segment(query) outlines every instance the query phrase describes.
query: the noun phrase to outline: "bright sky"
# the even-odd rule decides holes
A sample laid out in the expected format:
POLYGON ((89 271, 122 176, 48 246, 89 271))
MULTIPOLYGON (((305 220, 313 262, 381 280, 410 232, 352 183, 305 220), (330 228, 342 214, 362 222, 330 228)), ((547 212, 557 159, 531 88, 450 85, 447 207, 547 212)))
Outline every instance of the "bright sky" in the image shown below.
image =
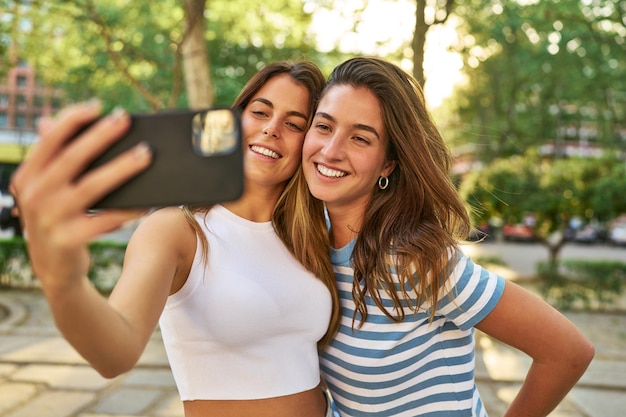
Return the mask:
MULTIPOLYGON (((333 2, 333 10, 323 9, 315 12, 312 25, 320 51, 329 50, 338 45, 341 51, 383 56, 391 52, 396 51, 404 44, 409 46, 413 35, 415 16, 415 0, 409 0, 369 0, 368 5, 361 17, 360 22, 355 28, 354 10, 362 7, 362 0, 339 0, 333 2)), ((427 80, 425 88, 428 103, 431 108, 439 106, 444 98, 451 94, 454 84, 461 80, 459 70, 462 66, 461 58, 456 54, 449 52, 446 48, 456 42, 456 33, 453 27, 453 22, 444 26, 436 25, 429 30, 426 44, 424 70, 427 80)), ((412 63, 409 58, 399 64, 409 73, 412 69, 412 63)))

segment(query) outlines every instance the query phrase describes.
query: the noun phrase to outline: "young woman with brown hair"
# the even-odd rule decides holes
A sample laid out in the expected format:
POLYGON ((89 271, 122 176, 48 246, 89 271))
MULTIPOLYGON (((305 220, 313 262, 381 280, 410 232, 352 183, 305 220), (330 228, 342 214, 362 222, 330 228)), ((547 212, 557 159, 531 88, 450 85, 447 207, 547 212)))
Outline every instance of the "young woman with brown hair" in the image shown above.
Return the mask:
POLYGON ((106 211, 94 216, 86 214, 87 209, 104 194, 150 165, 150 151, 141 145, 98 169, 79 177, 83 167, 129 128, 129 116, 118 112, 94 124, 69 144, 70 138, 100 115, 100 104, 94 103, 74 107, 41 124, 41 139, 30 157, 20 167, 11 182, 26 232, 30 259, 61 333, 99 373, 109 378, 130 370, 137 362, 158 322, 187 417, 321 417, 331 415, 329 404, 321 388, 317 344, 327 332, 333 316, 334 280, 325 248, 318 254, 283 245, 276 232, 280 232, 281 220, 271 221, 277 200, 291 200, 288 185, 301 162, 301 147, 312 116, 312 108, 325 79, 318 68, 309 62, 281 63, 267 65, 245 86, 234 107, 241 110, 244 153, 245 191, 237 201, 196 209, 170 207, 157 210, 142 221, 128 242, 122 273, 108 300, 96 291, 86 278, 90 260, 87 244, 93 238, 117 228, 141 213, 125 211, 106 211))

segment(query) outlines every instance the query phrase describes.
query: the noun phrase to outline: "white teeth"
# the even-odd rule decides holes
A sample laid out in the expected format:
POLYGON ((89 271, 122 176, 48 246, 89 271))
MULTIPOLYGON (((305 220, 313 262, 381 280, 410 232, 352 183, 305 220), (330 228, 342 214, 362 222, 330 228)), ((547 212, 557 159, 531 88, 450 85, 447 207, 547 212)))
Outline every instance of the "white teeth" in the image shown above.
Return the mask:
POLYGON ((273 151, 269 149, 262 147, 254 145, 252 147, 251 145, 251 150, 262 155, 270 157, 274 159, 279 159, 280 155, 273 151))
POLYGON ((329 168, 319 164, 317 164, 317 169, 323 176, 338 178, 347 175, 345 172, 332 169, 329 168))

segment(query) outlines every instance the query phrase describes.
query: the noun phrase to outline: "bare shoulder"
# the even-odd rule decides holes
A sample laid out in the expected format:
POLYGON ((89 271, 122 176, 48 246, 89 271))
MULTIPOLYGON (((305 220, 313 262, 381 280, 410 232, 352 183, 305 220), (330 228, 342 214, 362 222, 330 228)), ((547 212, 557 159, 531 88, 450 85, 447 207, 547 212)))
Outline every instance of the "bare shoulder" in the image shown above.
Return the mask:
POLYGON ((144 247, 154 247, 155 244, 161 247, 179 249, 188 249, 195 246, 196 239, 194 230, 193 230, 181 209, 177 207, 166 207, 155 211, 143 218, 129 241, 129 246, 133 246, 137 243, 144 247))
POLYGON ((142 221, 141 225, 145 224, 149 227, 158 227, 170 225, 172 226, 179 225, 188 224, 185 216, 182 210, 178 207, 164 207, 156 210, 147 215, 142 221))

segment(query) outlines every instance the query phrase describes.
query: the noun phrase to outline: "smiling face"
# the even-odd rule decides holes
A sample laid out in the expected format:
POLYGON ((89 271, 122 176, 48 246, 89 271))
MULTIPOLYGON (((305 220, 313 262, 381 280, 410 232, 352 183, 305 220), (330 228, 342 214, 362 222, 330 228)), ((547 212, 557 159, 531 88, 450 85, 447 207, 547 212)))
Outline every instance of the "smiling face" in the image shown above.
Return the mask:
POLYGON ((303 85, 296 83, 288 74, 281 74, 270 79, 265 84, 252 98, 242 112, 241 118, 244 146, 244 159, 246 182, 267 187, 283 187, 293 175, 301 162, 301 154, 304 137, 308 124, 309 92, 303 85))
POLYGON ((339 209, 356 210, 362 214, 376 189, 379 176, 388 176, 393 170, 395 163, 386 159, 387 139, 379 101, 370 90, 362 87, 357 88, 344 84, 338 84, 326 91, 319 104, 311 126, 307 134, 303 148, 303 169, 308 186, 313 196, 325 202, 329 212, 339 209))

